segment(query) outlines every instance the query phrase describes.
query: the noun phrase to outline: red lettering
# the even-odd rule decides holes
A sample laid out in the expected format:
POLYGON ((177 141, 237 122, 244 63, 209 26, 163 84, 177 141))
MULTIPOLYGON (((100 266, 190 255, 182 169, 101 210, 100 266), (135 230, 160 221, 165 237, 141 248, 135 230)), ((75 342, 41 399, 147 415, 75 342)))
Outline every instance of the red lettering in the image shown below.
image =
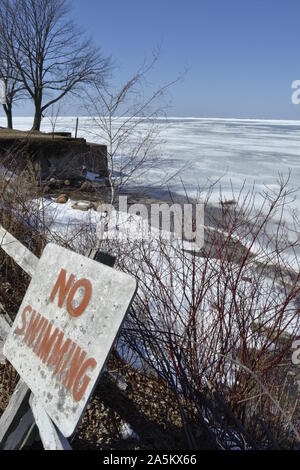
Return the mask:
POLYGON ((49 324, 47 330, 43 339, 40 345, 39 351, 37 353, 38 357, 42 360, 43 363, 46 363, 48 357, 59 332, 58 328, 57 327, 52 335, 51 336, 52 328, 52 324, 49 324))
POLYGON ((70 289, 75 278, 75 277, 72 273, 67 283, 66 278, 67 274, 66 270, 62 269, 55 285, 51 294, 50 298, 51 302, 54 302, 56 296, 59 290, 59 294, 58 305, 61 309, 62 308, 65 301, 67 295, 70 290, 70 289))
POLYGON ((23 335, 26 329, 27 323, 26 314, 32 312, 32 308, 29 306, 27 306, 23 311, 21 316, 22 320, 22 326, 21 328, 17 327, 15 331, 16 334, 21 336, 22 335, 23 335))
POLYGON ((30 322, 28 327, 24 338, 24 342, 28 344, 29 347, 31 347, 43 324, 45 320, 40 314, 36 314, 36 310, 33 310, 31 315, 30 322))
POLYGON ((90 301, 92 294, 92 286, 89 280, 85 279, 80 280, 75 283, 71 290, 71 287, 75 279, 75 275, 71 274, 67 282, 67 274, 66 270, 62 269, 51 294, 50 298, 51 302, 54 302, 56 296, 59 292, 58 305, 61 309, 62 308, 67 297, 67 303, 66 307, 69 315, 76 318, 82 315, 86 309, 90 301), (84 290, 84 294, 80 304, 76 308, 73 304, 74 298, 79 290, 79 289, 84 290))
POLYGON ((90 382, 91 378, 87 375, 85 375, 87 370, 90 368, 94 370, 97 364, 96 360, 92 358, 88 360, 82 365, 82 366, 79 373, 78 373, 73 389, 73 397, 76 402, 79 402, 83 397, 90 382), (81 383, 81 388, 80 386, 81 383))
POLYGON ((92 287, 91 282, 86 279, 82 279, 84 280, 79 280, 74 286, 71 291, 68 297, 67 304, 67 309, 69 314, 73 317, 78 317, 82 315, 87 307, 90 301, 92 294, 92 287), (85 291, 83 299, 78 307, 73 307, 72 302, 77 292, 80 288, 85 290, 83 291, 85 291))
POLYGON ((39 335, 35 344, 35 346, 33 350, 36 354, 38 350, 42 339, 49 322, 48 321, 47 319, 44 319, 43 326, 41 328, 39 335))
POLYGON ((67 374, 63 383, 69 391, 71 390, 75 380, 77 374, 80 370, 86 357, 86 352, 81 350, 81 349, 78 345, 77 348, 74 354, 69 368, 67 374))
POLYGON ((51 355, 48 361, 47 366, 50 367, 54 365, 56 367, 52 375, 56 375, 59 371, 62 365, 64 358, 65 354, 67 353, 69 348, 71 344, 72 343, 70 339, 67 339, 63 345, 64 333, 60 332, 60 333, 56 341, 55 346, 51 355))

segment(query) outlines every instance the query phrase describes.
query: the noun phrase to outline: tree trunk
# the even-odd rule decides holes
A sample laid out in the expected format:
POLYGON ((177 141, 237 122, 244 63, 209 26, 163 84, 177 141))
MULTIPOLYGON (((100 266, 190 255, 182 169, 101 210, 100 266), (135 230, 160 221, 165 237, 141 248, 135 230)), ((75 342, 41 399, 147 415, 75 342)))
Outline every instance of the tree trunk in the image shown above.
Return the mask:
POLYGON ((35 113, 34 120, 33 124, 32 131, 40 131, 41 124, 42 118, 42 97, 40 93, 39 93, 35 100, 35 113))
POLYGON ((10 104, 5 104, 7 105, 3 105, 4 110, 6 114, 7 120, 7 128, 9 129, 13 129, 12 109, 12 105, 10 104))
POLYGON ((32 131, 40 131, 41 124, 42 118, 42 114, 41 110, 36 109, 35 113, 34 120, 32 128, 32 131))

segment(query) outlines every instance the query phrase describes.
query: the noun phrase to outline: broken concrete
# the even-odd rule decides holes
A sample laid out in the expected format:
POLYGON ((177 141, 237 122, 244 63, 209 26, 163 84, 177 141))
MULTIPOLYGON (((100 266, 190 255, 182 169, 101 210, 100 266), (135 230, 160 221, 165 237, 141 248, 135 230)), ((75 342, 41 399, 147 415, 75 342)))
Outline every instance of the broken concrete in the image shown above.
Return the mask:
POLYGON ((11 138, 3 137, 0 132, 0 159, 5 167, 14 172, 20 172, 24 171, 35 178, 39 181, 48 181, 54 178, 62 180, 85 178, 87 172, 94 173, 100 177, 107 177, 108 173, 107 151, 107 147, 103 145, 91 144, 84 139, 74 139, 62 137, 58 137, 54 138, 50 136, 36 137, 17 137, 11 138))
POLYGON ((88 201, 77 201, 72 207, 72 209, 77 210, 79 210, 85 212, 89 211, 89 210, 94 208, 94 204, 88 201))

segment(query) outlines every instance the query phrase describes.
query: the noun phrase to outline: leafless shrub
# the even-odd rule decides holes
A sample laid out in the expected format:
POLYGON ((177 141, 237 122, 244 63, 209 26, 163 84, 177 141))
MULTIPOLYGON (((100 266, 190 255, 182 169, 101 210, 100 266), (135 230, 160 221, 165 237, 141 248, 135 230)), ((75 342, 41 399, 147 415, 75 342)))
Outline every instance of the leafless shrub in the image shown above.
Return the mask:
POLYGON ((280 178, 278 193, 267 191, 264 195, 264 202, 258 208, 254 189, 246 195, 242 190, 233 205, 223 204, 216 210, 209 204, 209 196, 205 198, 206 220, 205 246, 201 253, 188 252, 181 246, 171 245, 164 240, 140 241, 128 240, 123 243, 117 240, 106 240, 102 245, 117 256, 119 268, 137 277, 139 281, 139 291, 122 334, 119 347, 135 353, 135 359, 149 371, 155 372, 164 378, 176 394, 189 446, 196 449, 204 433, 218 448, 267 448, 292 447, 299 443, 297 402, 295 396, 295 388, 290 379, 293 367, 291 361, 291 347, 293 340, 300 335, 299 315, 300 275, 297 255, 300 239, 296 224, 292 229, 293 241, 289 237, 283 217, 293 193, 287 190, 287 182, 280 178), (276 215, 278 224, 274 230, 273 219, 276 215))
POLYGON ((159 50, 153 52, 152 60, 143 64, 129 80, 117 89, 112 86, 95 82, 93 91, 86 92, 84 108, 90 118, 85 131, 98 140, 100 140, 107 145, 109 182, 111 190, 111 203, 114 204, 118 192, 134 179, 137 185, 137 180, 156 165, 162 141, 160 137, 161 127, 157 117, 164 116, 167 106, 167 95, 172 85, 178 82, 179 78, 155 88, 149 86, 148 77, 159 58, 159 50))

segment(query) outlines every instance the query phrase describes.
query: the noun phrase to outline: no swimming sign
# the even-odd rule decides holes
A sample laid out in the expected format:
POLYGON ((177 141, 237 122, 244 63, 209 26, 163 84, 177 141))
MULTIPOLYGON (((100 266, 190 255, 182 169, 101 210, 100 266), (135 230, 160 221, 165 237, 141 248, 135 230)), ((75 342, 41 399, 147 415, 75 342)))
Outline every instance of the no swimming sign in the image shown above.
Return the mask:
POLYGON ((44 251, 4 347, 4 353, 63 434, 67 437, 73 434, 96 384, 138 287, 136 280, 132 277, 53 244, 49 244, 44 251))

